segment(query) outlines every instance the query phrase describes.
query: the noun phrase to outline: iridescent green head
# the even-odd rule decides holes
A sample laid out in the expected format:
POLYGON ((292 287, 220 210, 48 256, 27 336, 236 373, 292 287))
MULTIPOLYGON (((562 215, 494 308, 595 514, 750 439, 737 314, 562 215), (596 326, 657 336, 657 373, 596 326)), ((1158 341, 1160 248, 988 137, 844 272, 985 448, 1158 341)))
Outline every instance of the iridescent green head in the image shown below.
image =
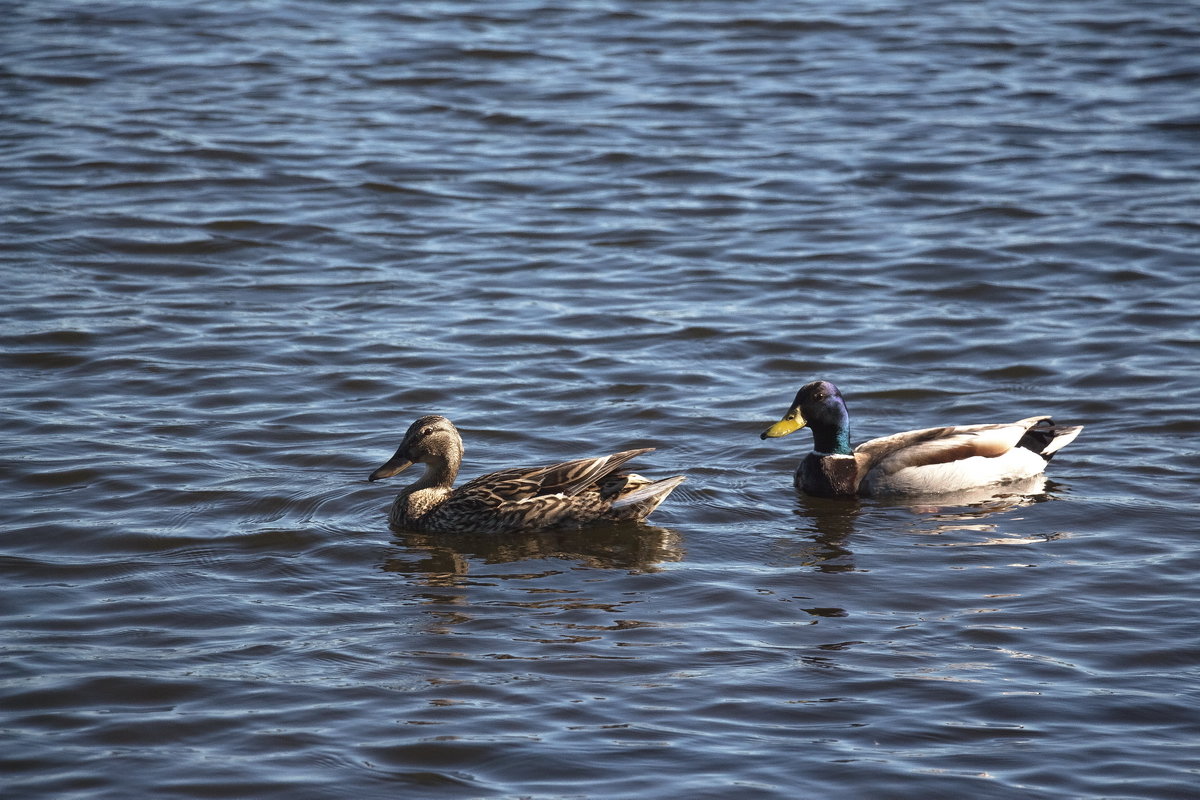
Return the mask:
POLYGON ((796 394, 792 404, 782 418, 761 434, 762 439, 783 437, 807 426, 814 432, 814 449, 819 452, 834 453, 849 453, 849 415, 843 398, 837 387, 830 382, 821 380, 804 385, 796 394))

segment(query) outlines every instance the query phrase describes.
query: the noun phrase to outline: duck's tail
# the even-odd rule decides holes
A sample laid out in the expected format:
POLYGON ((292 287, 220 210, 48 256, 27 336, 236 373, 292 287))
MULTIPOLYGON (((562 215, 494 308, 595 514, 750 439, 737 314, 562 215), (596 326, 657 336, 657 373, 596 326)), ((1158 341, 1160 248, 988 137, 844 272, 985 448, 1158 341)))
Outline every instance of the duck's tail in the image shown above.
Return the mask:
POLYGON ((612 502, 611 509, 617 518, 625 520, 642 520, 658 507, 665 498, 681 483, 685 480, 685 476, 678 476, 654 481, 650 481, 637 475, 629 475, 625 486, 634 488, 623 493, 612 502))
POLYGON ((1029 427, 1018 443, 1019 447, 1024 447, 1040 455, 1048 461, 1061 449, 1072 442, 1082 430, 1083 426, 1066 426, 1056 425, 1050 417, 1044 417, 1037 420, 1036 424, 1029 427))

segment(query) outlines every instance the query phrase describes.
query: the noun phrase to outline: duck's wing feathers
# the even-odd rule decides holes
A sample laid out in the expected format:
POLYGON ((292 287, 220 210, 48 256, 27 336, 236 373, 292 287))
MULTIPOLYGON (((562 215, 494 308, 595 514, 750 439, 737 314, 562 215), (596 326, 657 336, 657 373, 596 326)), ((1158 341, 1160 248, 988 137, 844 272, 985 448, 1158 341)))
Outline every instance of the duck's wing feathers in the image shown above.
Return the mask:
POLYGON ((860 475, 873 468, 889 475, 905 468, 952 462, 978 456, 990 458, 1005 454, 1018 444, 1028 429, 1046 418, 1038 416, 1007 424, 989 424, 932 428, 905 432, 868 441, 855 448, 854 455, 860 466, 860 475))
POLYGON ((650 452, 655 448, 643 448, 619 452, 611 455, 573 460, 543 467, 511 468, 479 477, 465 484, 458 492, 465 495, 478 493, 490 495, 502 502, 518 502, 549 495, 574 496, 597 483, 637 456, 650 452))

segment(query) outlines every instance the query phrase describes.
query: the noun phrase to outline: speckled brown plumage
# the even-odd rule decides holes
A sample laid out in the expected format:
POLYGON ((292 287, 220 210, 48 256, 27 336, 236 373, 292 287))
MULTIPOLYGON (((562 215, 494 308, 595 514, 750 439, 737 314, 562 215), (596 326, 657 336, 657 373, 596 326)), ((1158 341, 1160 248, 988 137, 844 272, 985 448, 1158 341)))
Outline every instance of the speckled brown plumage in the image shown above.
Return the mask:
POLYGON ((657 481, 617 471, 629 460, 654 449, 644 448, 539 467, 505 469, 476 478, 454 490, 453 484, 461 464, 463 449, 460 433, 448 419, 434 415, 419 418, 409 428, 394 456, 368 477, 372 481, 394 475, 415 463, 425 463, 425 475, 399 493, 389 511, 389 523, 393 528, 429 532, 463 531, 497 533, 580 525, 600 521, 637 521, 646 518, 684 478, 679 476, 657 481))

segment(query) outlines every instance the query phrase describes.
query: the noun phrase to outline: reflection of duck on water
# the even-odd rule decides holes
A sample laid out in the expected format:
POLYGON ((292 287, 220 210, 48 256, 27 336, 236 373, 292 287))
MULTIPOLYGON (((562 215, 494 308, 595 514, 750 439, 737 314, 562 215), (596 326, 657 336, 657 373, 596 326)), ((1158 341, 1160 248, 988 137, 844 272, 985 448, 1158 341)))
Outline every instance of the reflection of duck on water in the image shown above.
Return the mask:
POLYGON ((472 573, 487 572, 495 577, 529 578, 528 572, 511 573, 488 570, 485 566, 552 559, 570 562, 590 568, 649 572, 657 570, 660 564, 682 561, 685 555, 680 535, 669 529, 643 524, 618 524, 585 529, 572 528, 502 534, 474 533, 398 533, 396 541, 402 548, 390 555, 381 566, 384 571, 412 575, 434 585, 453 585, 472 573))
POLYGON ((628 460, 653 450, 649 448, 625 451, 611 455, 581 459, 540 467, 506 469, 479 477, 454 490, 453 486, 464 452, 461 435, 447 418, 430 414, 412 423, 393 457, 369 476, 371 481, 395 475, 417 462, 425 464, 425 472, 418 480, 401 491, 390 508, 389 521, 394 528, 428 532, 471 531, 489 533, 528 531, 598 522, 640 521, 650 514, 684 478, 680 476, 653 481, 631 473, 617 472, 628 460))
POLYGON ((967 518, 983 518, 999 512, 1008 511, 1048 499, 1047 492, 1050 483, 1045 475, 1037 475, 997 485, 974 487, 953 492, 941 493, 933 497, 914 498, 908 506, 912 512, 923 515, 950 513, 967 518))
POLYGON ((1003 484, 915 499, 907 507, 916 516, 910 527, 912 533, 931 538, 926 545, 947 547, 1036 544, 1058 539, 1071 535, 1062 531, 1032 532, 1016 522, 1025 517, 1009 513, 1033 504, 1054 500, 1055 484, 1043 475, 1036 476, 1003 484))
POLYGON ((921 535, 932 535, 968 531, 989 534, 984 540, 972 539, 966 544, 1041 542, 1053 538, 1058 538, 1058 534, 1025 537, 1001 536, 997 533, 998 522, 1012 518, 1009 513, 1030 505, 1051 500, 1053 485, 1043 474, 1005 483, 933 495, 902 497, 892 496, 879 501, 866 501, 848 506, 841 500, 801 494, 795 498, 798 504, 794 513, 805 520, 805 526, 796 530, 802 537, 782 541, 779 547, 786 550, 788 558, 824 573, 844 572, 857 570, 851 543, 858 524, 868 515, 877 521, 863 523, 868 529, 877 526, 879 515, 886 515, 893 527, 921 535))
POLYGON ((785 436, 807 425, 813 431, 814 447, 795 471, 795 488, 809 494, 829 497, 894 494, 911 495, 956 492, 975 487, 1020 480, 1041 474, 1052 456, 1076 437, 1082 426, 1055 426, 1049 416, 1032 417, 1013 423, 952 426, 910 431, 868 441, 850 449, 849 415, 839 388, 825 380, 803 385, 784 417, 761 435, 763 439, 785 436))

